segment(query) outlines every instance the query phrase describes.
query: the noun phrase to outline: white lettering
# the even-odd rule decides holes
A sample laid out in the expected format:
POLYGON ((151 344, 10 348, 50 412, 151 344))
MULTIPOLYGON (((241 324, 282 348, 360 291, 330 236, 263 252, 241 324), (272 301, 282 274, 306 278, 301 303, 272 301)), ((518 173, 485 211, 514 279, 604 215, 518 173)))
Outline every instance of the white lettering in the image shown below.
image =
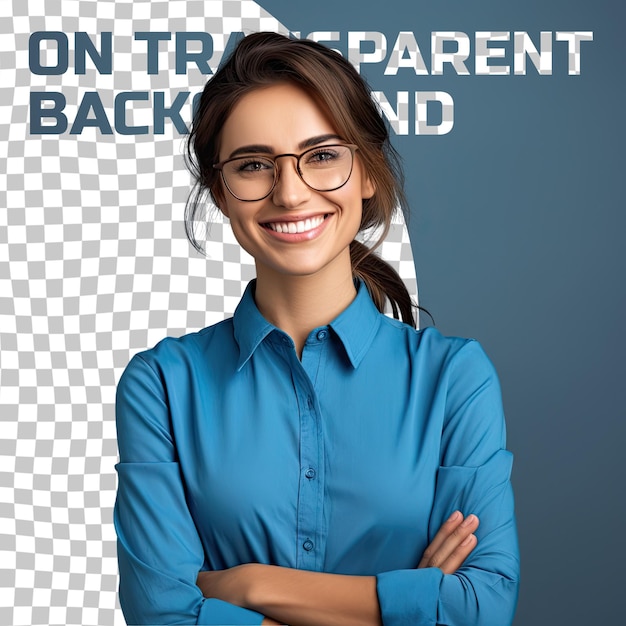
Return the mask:
POLYGON ((507 65, 489 65, 487 60, 495 58, 504 58, 507 51, 503 48, 491 48, 488 44, 493 41, 509 41, 511 33, 507 32, 476 31, 475 50, 475 75, 508 75, 511 68, 507 65))
POLYGON ((416 39, 414 33, 410 32, 400 32, 397 38, 389 58, 387 66, 384 73, 386 75, 397 75, 399 68, 404 67, 413 69, 416 75, 428 75, 428 71, 421 53, 416 39))
POLYGON ((431 33, 431 70, 433 75, 442 75, 444 72, 444 64, 448 63, 452 65, 458 75, 469 75, 470 73, 465 63, 470 54, 470 40, 467 34, 460 32, 436 31, 431 33), (456 43, 456 51, 452 52, 444 52, 444 46, 446 42, 452 42, 456 43))
POLYGON ((348 32, 348 59, 360 73, 360 64, 367 63, 377 63, 382 62, 385 58, 387 50, 387 46, 386 39, 383 33, 372 31, 368 32, 354 31, 348 32), (362 42, 374 43, 374 50, 371 52, 361 52, 362 42))
POLYGON ((568 75, 579 75, 581 63, 580 60, 580 43, 583 41, 593 41, 593 32, 585 32, 581 31, 569 32, 560 32, 556 32, 556 41, 567 41, 568 45, 568 75))
POLYGON ((514 32, 514 75, 526 75, 526 57, 528 56, 540 75, 552 75, 552 32, 548 31, 542 31, 540 37, 540 52, 535 47, 527 32, 514 32))

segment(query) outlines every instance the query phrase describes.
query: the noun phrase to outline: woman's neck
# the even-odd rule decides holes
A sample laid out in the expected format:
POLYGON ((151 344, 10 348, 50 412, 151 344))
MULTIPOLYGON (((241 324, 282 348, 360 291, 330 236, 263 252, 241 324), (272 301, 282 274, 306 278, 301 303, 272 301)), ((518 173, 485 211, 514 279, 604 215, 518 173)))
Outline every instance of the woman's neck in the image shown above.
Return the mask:
POLYGON ((255 300, 260 312, 268 321, 288 334, 294 341, 297 354, 301 357, 304 344, 308 335, 314 328, 328 324, 344 310, 353 300, 356 295, 351 269, 348 262, 347 271, 333 271, 329 277, 324 271, 313 275, 299 276, 279 274, 257 266, 257 277, 255 300))

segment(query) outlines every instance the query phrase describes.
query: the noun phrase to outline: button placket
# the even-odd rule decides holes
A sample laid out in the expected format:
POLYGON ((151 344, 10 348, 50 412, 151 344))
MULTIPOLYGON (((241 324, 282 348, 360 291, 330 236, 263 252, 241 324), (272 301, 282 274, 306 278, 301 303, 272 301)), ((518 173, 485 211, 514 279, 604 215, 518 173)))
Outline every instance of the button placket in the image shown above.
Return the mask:
POLYGON ((327 338, 329 332, 320 330, 305 345, 301 360, 298 364, 293 379, 299 399, 300 415, 300 485, 298 501, 298 515, 296 562, 296 567, 313 570, 322 568, 325 538, 323 512, 324 474, 323 470, 324 458, 324 442, 319 404, 315 389, 316 381, 323 363, 324 343, 317 338, 322 331, 327 338))

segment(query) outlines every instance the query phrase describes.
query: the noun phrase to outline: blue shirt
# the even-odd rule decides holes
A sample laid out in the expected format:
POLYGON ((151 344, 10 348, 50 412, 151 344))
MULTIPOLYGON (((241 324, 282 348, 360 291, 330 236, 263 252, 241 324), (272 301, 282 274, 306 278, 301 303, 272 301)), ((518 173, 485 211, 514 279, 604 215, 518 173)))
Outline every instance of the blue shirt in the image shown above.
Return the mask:
POLYGON ((450 624, 504 626, 512 621, 517 598, 519 562, 510 475, 512 456, 505 449, 505 431, 498 378, 477 341, 443 337, 431 327, 419 332, 378 312, 362 283, 352 304, 327 326, 311 331, 299 361, 291 338, 265 320, 256 307, 251 282, 233 318, 178 339, 168 338, 132 359, 119 383, 117 401, 119 487, 115 511, 120 575, 120 602, 129 624, 259 624, 262 615, 215 599, 204 599, 195 582, 200 569, 224 569, 243 563, 256 562, 324 572, 377 576, 377 593, 385 626, 450 624), (455 575, 445 575, 437 568, 416 569, 424 550, 446 518, 456 509, 479 516, 478 545, 455 575))

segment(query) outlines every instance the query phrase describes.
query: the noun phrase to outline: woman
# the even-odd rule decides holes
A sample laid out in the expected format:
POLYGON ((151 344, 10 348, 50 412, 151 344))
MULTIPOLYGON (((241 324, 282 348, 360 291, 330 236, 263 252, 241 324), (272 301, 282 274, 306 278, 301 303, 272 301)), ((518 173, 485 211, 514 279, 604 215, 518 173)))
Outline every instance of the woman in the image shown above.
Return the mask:
POLYGON ((178 339, 169 338, 131 361, 118 386, 119 488, 115 514, 121 580, 120 599, 128 623, 269 624, 509 624, 517 599, 518 553, 500 393, 494 369, 475 341, 442 337, 436 330, 415 331, 409 295, 395 272, 354 239, 360 230, 388 225, 402 193, 386 127, 361 78, 348 62, 321 45, 262 32, 245 38, 205 88, 189 140, 191 165, 197 179, 196 193, 188 205, 188 232, 194 245, 193 222, 206 192, 229 219, 238 242, 255 258, 257 277, 248 287, 232 319, 178 339), (405 324, 381 314, 386 301, 403 316, 405 324))

